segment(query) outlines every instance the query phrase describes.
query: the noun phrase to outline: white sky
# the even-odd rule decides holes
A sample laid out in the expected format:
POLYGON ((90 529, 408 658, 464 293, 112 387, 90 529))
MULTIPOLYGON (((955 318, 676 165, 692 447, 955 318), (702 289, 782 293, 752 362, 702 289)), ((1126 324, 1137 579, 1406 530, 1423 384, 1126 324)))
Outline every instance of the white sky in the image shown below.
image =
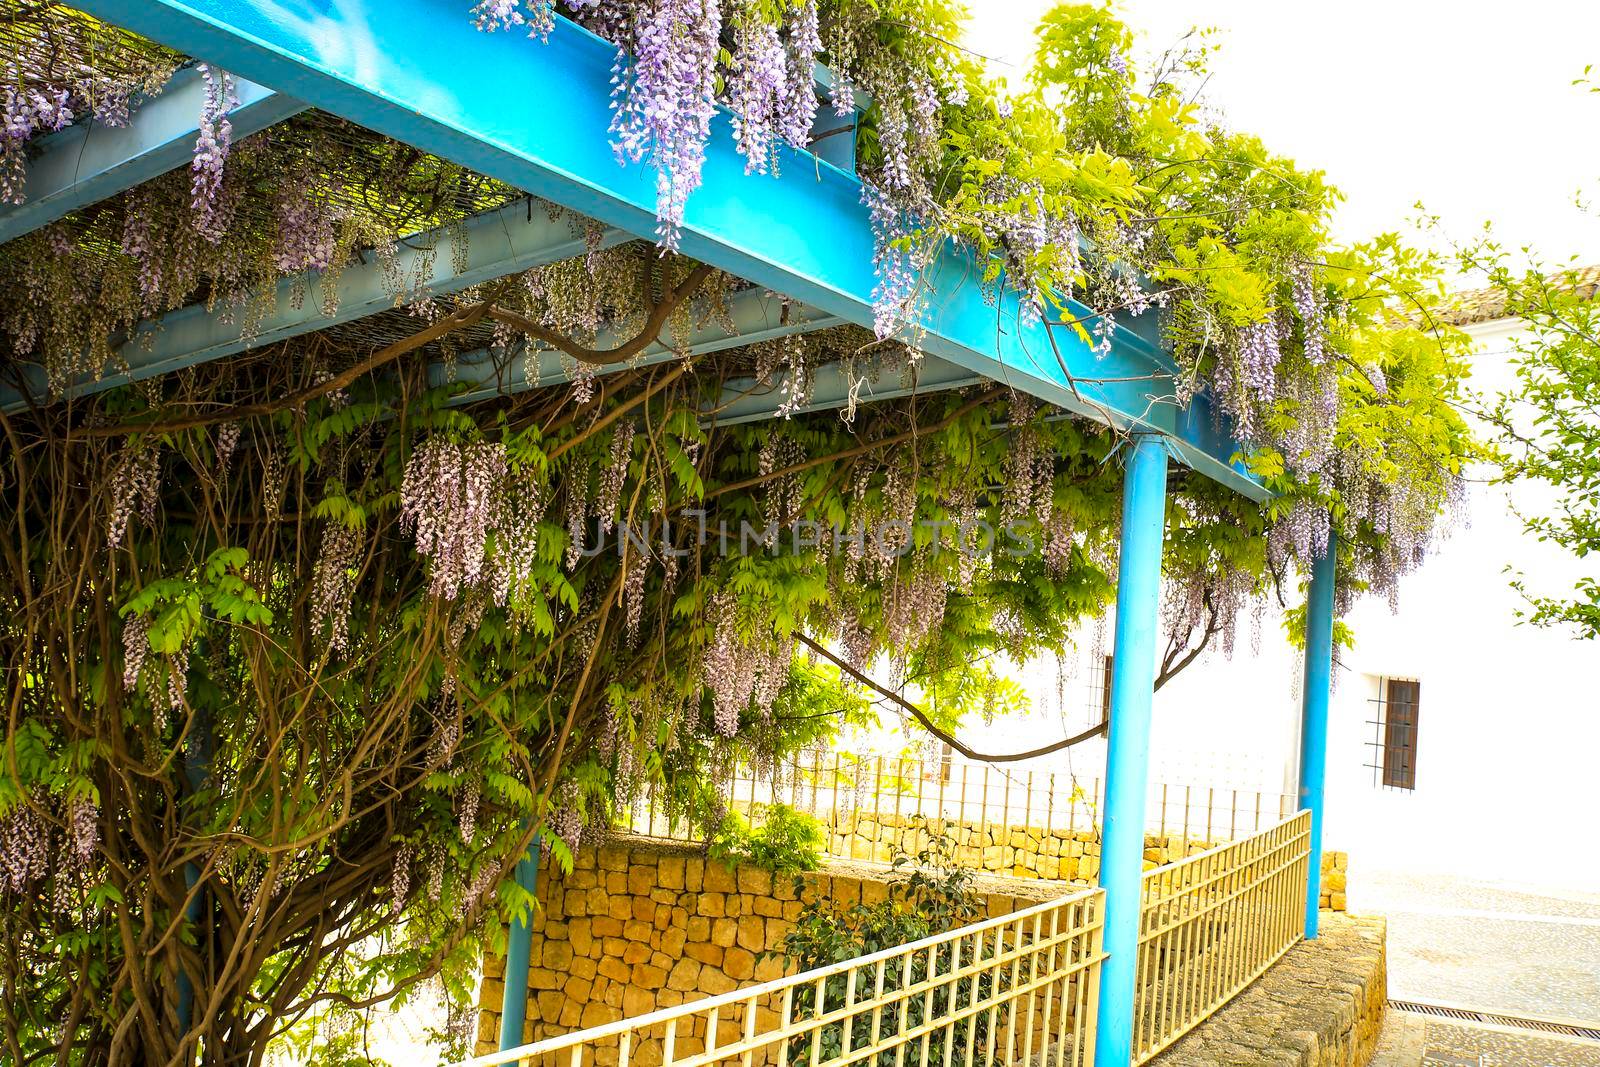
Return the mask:
MULTIPOLYGON (((1207 98, 1235 128, 1253 133, 1303 167, 1322 169, 1346 197, 1336 222, 1337 237, 1350 240, 1409 226, 1419 200, 1453 239, 1469 239, 1488 220, 1508 247, 1534 246, 1547 262, 1575 255, 1587 263, 1600 262, 1600 218, 1573 205, 1580 189, 1600 203, 1600 97, 1571 84, 1591 62, 1600 77, 1600 3, 1524 0, 1514 4, 1436 0, 1343 0, 1336 4, 1291 0, 1121 0, 1116 9, 1140 38, 1141 55, 1158 54, 1194 25, 1218 29, 1207 98)), ((1053 4, 1047 0, 967 0, 973 15, 966 46, 1005 62, 994 69, 1017 84, 1029 61, 1036 22, 1053 4)))

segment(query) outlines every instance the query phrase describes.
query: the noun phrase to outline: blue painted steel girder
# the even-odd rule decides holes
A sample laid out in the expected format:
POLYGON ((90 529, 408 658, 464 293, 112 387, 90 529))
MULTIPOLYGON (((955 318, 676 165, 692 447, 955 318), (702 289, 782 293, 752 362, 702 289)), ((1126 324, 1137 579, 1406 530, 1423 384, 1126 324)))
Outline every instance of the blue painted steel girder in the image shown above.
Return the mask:
MULTIPOLYGON (((338 311, 331 317, 323 314, 324 280, 317 272, 279 281, 275 298, 275 311, 246 333, 242 314, 224 319, 200 303, 178 309, 140 327, 138 334, 118 349, 129 369, 81 380, 68 390, 69 395, 87 395, 132 381, 141 380, 393 309, 397 299, 390 289, 391 272, 374 257, 346 268, 337 278, 338 311), (306 290, 297 307, 289 295, 298 284, 306 290)), ((545 211, 521 201, 472 217, 461 227, 447 227, 433 235, 420 235, 398 248, 392 272, 436 295, 456 293, 470 286, 584 253, 591 246, 568 218, 550 219, 545 211), (455 242, 466 241, 464 270, 455 269, 455 242)), ((0 410, 11 412, 27 406, 15 389, 0 389, 0 410)), ((608 247, 634 239, 622 230, 608 229, 600 235, 599 246, 608 247)), ((31 367, 30 393, 42 401, 46 391, 42 368, 31 367)))
MULTIPOLYGON (((607 142, 613 46, 561 19, 547 44, 476 30, 459 4, 443 0, 390 0, 379 8, 353 0, 79 0, 84 10, 375 130, 637 235, 654 235, 655 172, 645 166, 619 167, 607 142)), ((1044 325, 1021 320, 1015 293, 990 308, 982 297, 971 258, 948 249, 929 272, 930 295, 917 339, 923 350, 984 377, 1002 381, 1076 413, 1119 427, 1149 429, 1170 436, 1173 453, 1193 468, 1259 500, 1269 494, 1233 463, 1237 445, 1217 430, 1203 396, 1181 410, 1170 399, 1171 381, 1151 378, 1170 369, 1159 350, 1132 330, 1119 329, 1113 351, 1102 358, 1070 331, 1057 330, 1058 359, 1044 325)), ((873 241, 858 179, 806 153, 786 152, 781 177, 747 176, 723 114, 708 149, 701 188, 689 200, 682 236, 683 252, 853 323, 872 324, 873 241)))
MULTIPOLYGON (((601 374, 669 362, 683 355, 699 356, 786 336, 817 331, 844 324, 841 320, 757 289, 740 291, 730 299, 727 311, 732 331, 712 320, 691 331, 682 354, 660 340, 650 345, 633 360, 597 366, 596 371, 601 374)), ((456 405, 559 384, 571 379, 558 352, 548 349, 520 353, 498 363, 488 350, 480 349, 457 357, 454 370, 440 363, 429 368, 430 384, 440 386, 453 380, 466 383, 468 388, 451 399, 456 405)), ((629 339, 603 330, 593 345, 600 350, 616 347, 629 339)))
MULTIPOLYGON (((27 165, 24 203, 0 207, 0 244, 56 221, 71 212, 110 197, 167 172, 187 166, 192 158, 205 96, 204 80, 196 69, 177 70, 160 93, 141 101, 124 127, 111 127, 89 119, 42 139, 27 165)), ((235 83, 239 102, 228 114, 235 138, 239 140, 306 110, 305 104, 242 78, 235 83)))
POLYGON ((1157 644, 1160 579, 1165 526, 1168 456, 1164 442, 1155 435, 1134 435, 1126 456, 1112 670, 1100 884, 1106 890, 1104 948, 1108 955, 1101 968, 1095 1053, 1095 1067, 1125 1067, 1132 1063, 1140 932, 1149 753, 1157 644))
POLYGON ((1311 812, 1304 936, 1308 941, 1318 937, 1329 709, 1331 695, 1335 609, 1337 535, 1330 529, 1326 553, 1313 562, 1306 609, 1299 786, 1299 807, 1311 812))

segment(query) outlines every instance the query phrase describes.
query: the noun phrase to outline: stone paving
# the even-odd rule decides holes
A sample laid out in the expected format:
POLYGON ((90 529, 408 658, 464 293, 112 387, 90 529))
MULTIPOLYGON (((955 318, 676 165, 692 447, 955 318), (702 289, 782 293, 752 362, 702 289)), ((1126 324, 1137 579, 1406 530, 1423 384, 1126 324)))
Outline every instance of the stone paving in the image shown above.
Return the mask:
POLYGON ((1453 1023, 1391 1010, 1387 1015, 1379 1047, 1370 1067, 1600 1067, 1600 1044, 1570 1039, 1559 1039, 1482 1025, 1453 1023))
MULTIPOLYGON (((1390 996, 1399 999, 1600 1025, 1600 894, 1543 890, 1456 878, 1358 870, 1351 879, 1351 910, 1388 917, 1390 996)), ((1600 1067, 1600 1043, 1389 1011, 1372 1067, 1600 1067)))
POLYGON ((1600 1026, 1600 894, 1547 892, 1437 876, 1420 876, 1358 870, 1351 876, 1350 907, 1353 912, 1384 915, 1389 923, 1390 996, 1397 999, 1452 1004, 1512 1014, 1535 1015, 1600 1026))

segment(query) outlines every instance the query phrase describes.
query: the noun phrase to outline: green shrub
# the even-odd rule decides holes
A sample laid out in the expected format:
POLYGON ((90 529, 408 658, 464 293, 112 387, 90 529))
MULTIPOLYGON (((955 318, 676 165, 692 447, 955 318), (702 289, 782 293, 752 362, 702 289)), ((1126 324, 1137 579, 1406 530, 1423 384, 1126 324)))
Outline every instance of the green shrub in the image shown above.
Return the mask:
POLYGON ((730 865, 753 865, 780 873, 790 873, 814 870, 820 865, 825 836, 821 823, 809 815, 781 802, 762 808, 765 818, 761 826, 752 830, 742 816, 730 812, 708 845, 712 857, 730 865))
MULTIPOLYGON (((802 971, 853 959, 967 925, 981 917, 981 901, 972 886, 973 873, 957 864, 954 844, 942 834, 929 834, 928 844, 914 855, 897 850, 889 896, 881 902, 843 907, 828 897, 809 901, 776 955, 802 971)), ((974 983, 969 979, 933 990, 931 997, 912 996, 877 1013, 870 1012, 823 1027, 817 1047, 820 1062, 828 1062, 880 1040, 921 1026, 926 1020, 942 1018, 996 992, 996 977, 985 973, 974 983)), ((844 1009, 853 980, 855 1003, 871 1000, 877 992, 877 968, 865 967, 825 980, 822 1005, 816 1003, 816 986, 810 982, 794 989, 794 1020, 801 1020, 844 1009)), ((1008 1018, 1004 1006, 993 1013, 983 1012, 928 1034, 926 1063, 944 1062, 946 1041, 964 1058, 966 1048, 985 1049, 992 1026, 998 1034, 1008 1018)), ((884 993, 920 983, 929 978, 929 953, 920 951, 912 957, 909 971, 897 962, 883 969, 884 993)), ((789 1063, 811 1064, 813 1044, 808 1034, 790 1043, 789 1063)), ((953 942, 940 945, 933 953, 934 975, 948 974, 953 962, 953 942)), ((877 1053, 877 1067, 894 1067, 898 1055, 892 1049, 877 1053)), ((963 964, 970 962, 975 943, 963 939, 963 964)), ((994 950, 988 942, 981 949, 986 956, 994 950)), ((1009 977, 1001 974, 999 988, 1005 988, 1009 977)), ((796 878, 797 893, 804 883, 796 878)))

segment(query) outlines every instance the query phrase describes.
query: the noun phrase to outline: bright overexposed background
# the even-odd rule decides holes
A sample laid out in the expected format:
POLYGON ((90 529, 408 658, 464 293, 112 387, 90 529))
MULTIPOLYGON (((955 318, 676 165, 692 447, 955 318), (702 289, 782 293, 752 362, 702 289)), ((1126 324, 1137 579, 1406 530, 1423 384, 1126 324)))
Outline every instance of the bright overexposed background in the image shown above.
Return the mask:
MULTIPOLYGON (((1340 239, 1354 240, 1406 226, 1421 202, 1450 239, 1466 240, 1491 219, 1500 238, 1513 248, 1532 243, 1548 259, 1600 259, 1600 219, 1573 206, 1579 190, 1600 194, 1600 97, 1571 84, 1591 62, 1600 68, 1600 5, 1561 0, 1529 0, 1513 5, 1433 0, 1347 0, 1337 5, 1261 0, 1123 0, 1115 8, 1138 35, 1144 57, 1166 50, 1194 26, 1215 28, 1212 40, 1220 46, 1204 96, 1232 127, 1257 134, 1272 148, 1306 167, 1322 169, 1347 198, 1335 223, 1340 239)), ((1050 0, 974 0, 965 46, 995 61, 992 70, 1019 84, 1033 50, 1033 29, 1050 0)))

